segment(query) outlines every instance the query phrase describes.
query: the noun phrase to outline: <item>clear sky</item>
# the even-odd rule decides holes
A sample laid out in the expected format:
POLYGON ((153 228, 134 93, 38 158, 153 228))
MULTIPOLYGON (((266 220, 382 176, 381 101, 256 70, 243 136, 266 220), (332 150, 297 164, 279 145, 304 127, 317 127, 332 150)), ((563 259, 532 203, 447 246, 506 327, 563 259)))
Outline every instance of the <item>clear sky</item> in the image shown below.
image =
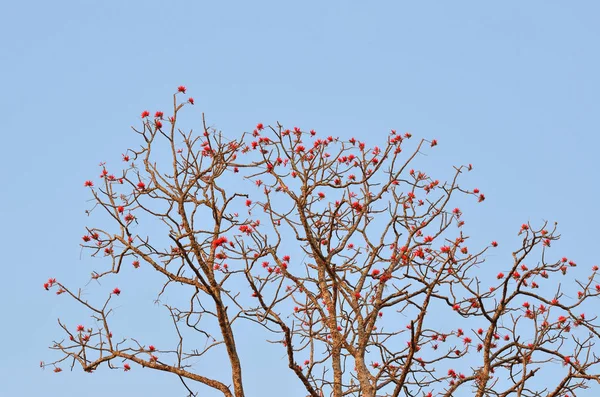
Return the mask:
MULTIPOLYGON (((62 335, 55 318, 65 318, 71 324, 85 322, 88 313, 41 288, 50 275, 74 286, 86 283, 94 262, 81 253, 79 242, 85 230, 89 193, 82 181, 97 178, 99 161, 117 162, 124 150, 136 140, 128 127, 138 123, 141 110, 165 109, 177 85, 185 84, 196 100, 196 107, 186 112, 191 128, 205 111, 209 123, 232 135, 252 129, 257 122, 296 125, 342 138, 359 137, 376 146, 392 128, 439 141, 438 149, 423 162, 430 171, 448 175, 453 164, 472 163, 476 170, 467 177, 487 195, 486 204, 464 210, 470 232, 481 246, 496 238, 504 248, 488 259, 493 267, 510 261, 509 250, 518 244, 516 233, 523 222, 557 221, 564 239, 553 247, 557 256, 567 255, 587 269, 597 262, 598 203, 600 74, 600 3, 596 1, 298 1, 5 1, 0 18, 0 103, 4 120, 0 128, 0 243, 4 273, 0 297, 2 356, 0 360, 0 394, 15 396, 144 396, 185 395, 176 378, 136 367, 130 372, 101 370, 91 376, 79 370, 57 374, 39 369, 39 361, 57 357, 46 347, 62 335)), ((271 368, 285 364, 278 352, 265 361, 261 350, 247 344, 243 348, 249 396, 276 396, 285 390, 293 397, 305 395, 288 373, 271 368), (264 389, 265 375, 273 382, 264 389)), ((158 334, 169 327, 155 322, 164 312, 150 304, 153 296, 135 276, 128 275, 121 286, 124 291, 136 290, 135 301, 122 294, 123 310, 134 310, 138 324, 131 324, 132 336, 158 334), (143 311, 130 306, 137 301, 145 304, 143 311)), ((218 368, 219 360, 202 365, 218 368)))

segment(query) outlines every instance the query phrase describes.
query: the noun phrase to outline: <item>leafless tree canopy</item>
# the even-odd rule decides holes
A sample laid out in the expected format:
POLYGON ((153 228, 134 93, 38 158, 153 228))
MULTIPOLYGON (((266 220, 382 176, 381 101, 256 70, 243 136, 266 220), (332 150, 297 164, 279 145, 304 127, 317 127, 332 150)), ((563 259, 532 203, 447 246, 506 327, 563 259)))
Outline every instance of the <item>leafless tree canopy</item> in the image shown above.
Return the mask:
POLYGON ((59 372, 63 366, 79 366, 89 373, 102 365, 126 371, 140 367, 169 372, 178 377, 190 396, 207 386, 227 396, 244 397, 244 378, 250 373, 239 356, 235 325, 241 321, 266 331, 260 343, 275 343, 287 357, 287 365, 310 396, 575 396, 581 388, 600 390, 599 360, 595 348, 599 326, 593 313, 600 291, 595 266, 585 281, 572 278, 574 262, 554 255, 549 247, 559 238, 555 225, 521 225, 522 242, 507 259, 491 268, 483 256, 497 245, 496 241, 479 250, 469 246, 461 210, 453 207, 461 200, 482 201, 486 198, 479 190, 460 186, 460 178, 471 166, 457 166, 450 181, 442 182, 412 167, 421 153, 435 151, 436 140, 415 142, 409 134, 389 133, 378 146, 278 125, 264 127, 260 123, 253 132, 231 139, 204 124, 200 132, 179 130, 177 124, 181 111, 194 101, 182 99, 186 88, 178 88, 170 115, 143 113, 141 126, 135 129, 142 146, 124 153, 124 170, 113 175, 103 163, 101 182, 86 181, 94 200, 91 222, 101 218, 109 227, 88 226, 82 245, 93 256, 102 257, 103 269, 93 273, 92 278, 116 280, 124 266, 156 271, 165 282, 157 292, 157 301, 171 288, 186 299, 182 305, 165 304, 165 319, 172 322, 178 344, 158 349, 140 340, 120 337, 121 330, 111 328, 111 309, 122 296, 119 287, 109 290, 103 304, 94 306, 82 292, 50 278, 44 288, 76 300, 94 319, 92 327, 59 322, 65 337, 52 343, 59 357, 55 361, 41 364, 59 372), (198 358, 215 351, 227 357, 230 366, 219 379, 199 372, 194 365, 198 358), (540 381, 541 374, 552 373, 540 381))

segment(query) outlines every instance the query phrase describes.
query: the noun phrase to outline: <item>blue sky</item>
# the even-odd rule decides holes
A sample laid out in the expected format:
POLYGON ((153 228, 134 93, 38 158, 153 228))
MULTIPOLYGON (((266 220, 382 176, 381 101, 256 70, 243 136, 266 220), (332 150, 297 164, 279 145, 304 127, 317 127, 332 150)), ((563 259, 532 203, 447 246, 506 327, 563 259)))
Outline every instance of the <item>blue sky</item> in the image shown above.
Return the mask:
MULTIPOLYGON (((1 128, 0 163, 1 174, 0 237, 5 273, 1 296, 3 358, 0 362, 0 383, 7 395, 100 396, 108 389, 112 396, 138 395, 157 396, 184 391, 172 377, 138 369, 129 373, 102 371, 90 376, 79 371, 56 374, 38 369, 39 361, 56 357, 46 347, 60 335, 56 317, 83 322, 87 316, 80 308, 43 291, 41 285, 50 275, 77 286, 87 282, 93 261, 80 252, 79 241, 85 229, 89 195, 82 181, 97 177, 99 161, 116 162, 135 138, 128 127, 138 123, 141 110, 165 109, 175 88, 184 83, 196 100, 196 107, 187 111, 186 120, 192 128, 204 111, 210 124, 232 135, 249 130, 258 122, 296 125, 343 138, 355 136, 375 145, 382 142, 391 128, 440 141, 438 149, 423 161, 429 171, 448 175, 454 164, 473 163, 476 170, 465 180, 486 192, 486 203, 464 211, 474 241, 484 245, 495 238, 505 248, 489 259, 494 267, 509 260, 509 250, 518 244, 516 233, 523 222, 557 221, 563 238, 555 247, 557 256, 568 255, 587 269, 599 261, 594 252, 600 218, 597 211, 600 84, 598 1, 481 1, 382 1, 373 3, 353 1, 254 2, 148 1, 107 2, 99 1, 12 1, 4 5, 0 26, 0 103, 5 119, 1 128)), ((285 384, 294 378, 273 368, 279 364, 263 360, 247 365, 248 395, 266 395, 258 380, 266 373, 274 373, 272 390, 289 390, 291 396, 304 396, 301 389, 285 384)), ((157 323, 158 308, 139 311, 124 299, 124 310, 132 311, 149 336, 167 326, 157 323)), ((136 301, 151 302, 152 295, 140 281, 136 286, 136 301)), ((243 354, 251 358, 263 354, 245 345, 243 354)))

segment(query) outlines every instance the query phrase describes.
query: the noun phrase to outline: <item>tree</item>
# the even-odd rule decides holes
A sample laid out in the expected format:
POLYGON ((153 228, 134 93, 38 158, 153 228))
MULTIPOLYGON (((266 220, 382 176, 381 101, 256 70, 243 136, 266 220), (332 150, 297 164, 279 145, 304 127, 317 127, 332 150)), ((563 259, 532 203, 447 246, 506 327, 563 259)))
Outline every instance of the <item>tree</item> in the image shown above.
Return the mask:
POLYGON ((94 305, 82 294, 51 278, 43 287, 69 296, 90 312, 95 322, 91 328, 58 322, 67 337, 51 345, 60 355, 56 361, 44 365, 61 372, 60 363, 80 366, 89 373, 102 365, 127 371, 136 365, 177 374, 191 395, 202 385, 218 390, 225 396, 244 397, 244 377, 233 323, 246 322, 278 336, 273 340, 287 356, 288 365, 310 396, 444 396, 473 394, 477 396, 568 396, 600 381, 599 360, 593 349, 600 331, 595 317, 584 314, 600 296, 596 265, 587 280, 573 280, 571 268, 577 264, 565 258, 553 258, 549 248, 559 237, 555 225, 521 225, 522 242, 508 263, 500 263, 494 272, 484 261, 484 254, 498 245, 495 241, 480 250, 469 248, 461 210, 453 207, 457 196, 480 202, 486 198, 480 191, 459 186, 459 177, 472 169, 471 165, 456 167, 453 178, 443 183, 411 167, 420 153, 438 145, 436 140, 420 140, 409 151, 411 135, 391 132, 380 147, 301 130, 258 124, 253 132, 232 140, 203 123, 201 135, 177 129, 177 122, 183 107, 194 104, 194 99, 180 100, 187 90, 182 85, 174 96, 172 115, 142 113, 142 128, 135 129, 143 145, 122 155, 126 168, 116 176, 102 163, 100 187, 87 180, 97 211, 101 210, 110 227, 88 227, 81 245, 108 267, 91 275, 93 280, 113 281, 127 265, 155 271, 163 280, 157 299, 173 289, 186 298, 181 304, 165 304, 173 324, 176 346, 158 349, 135 339, 120 338, 110 325, 113 303, 120 298, 121 290, 113 287, 102 305, 94 305), (214 351, 227 356, 230 368, 219 378, 197 373, 192 362, 214 351), (546 373, 553 376, 536 383, 534 376, 546 373), (186 348, 201 345, 200 340, 207 344, 203 350, 186 348))

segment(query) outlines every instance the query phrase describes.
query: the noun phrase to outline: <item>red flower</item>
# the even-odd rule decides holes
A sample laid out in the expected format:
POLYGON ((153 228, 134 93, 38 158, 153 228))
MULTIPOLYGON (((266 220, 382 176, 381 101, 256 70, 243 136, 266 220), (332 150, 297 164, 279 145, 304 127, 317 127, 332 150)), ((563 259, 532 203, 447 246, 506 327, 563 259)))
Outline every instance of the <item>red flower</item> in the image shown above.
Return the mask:
POLYGON ((376 276, 380 274, 380 271, 377 269, 373 269, 372 274, 372 276, 376 276))
POLYGON ((253 228, 247 225, 241 225, 239 228, 240 231, 249 235, 254 231, 253 228))
POLYGON ((156 120, 155 123, 155 125, 157 129, 161 129, 162 127, 163 126, 161 121, 160 120, 156 120))
POLYGON ((79 332, 83 332, 84 330, 84 326, 82 325, 78 325, 77 327, 77 331, 79 332))
POLYGON ((498 272, 497 279, 503 279, 504 277, 504 275, 501 271, 499 274, 498 272))
POLYGON ((142 191, 145 190, 145 185, 141 180, 137 185, 138 189, 142 191))
POLYGON ((323 199, 325 198, 325 194, 323 192, 319 192, 318 194, 319 198, 323 199))
POLYGON ((119 213, 123 213, 124 212, 124 208, 123 206, 119 206, 118 205, 117 210, 119 213))
POLYGON ((155 115, 155 119, 156 118, 162 119, 164 114, 162 111, 156 111, 155 115))
POLYGON ((63 370, 59 367, 55 367, 54 370, 55 373, 58 373, 62 371, 63 370))
POLYGON ((140 262, 136 260, 137 261, 133 261, 132 266, 133 264, 134 268, 139 268, 140 264, 140 262))
POLYGON ((150 114, 150 112, 146 110, 145 110, 141 113, 141 117, 144 118, 148 117, 150 114))
POLYGON ((83 241, 85 242, 89 242, 91 239, 91 237, 87 235, 86 235, 82 237, 83 241))
POLYGON ((494 247, 497 247, 498 245, 499 244, 495 241, 492 241, 491 245, 494 247))
POLYGON ((355 211, 359 212, 363 210, 363 206, 358 202, 353 202, 351 206, 355 211))
POLYGON ((252 201, 248 199, 247 199, 245 203, 247 207, 250 207, 252 203, 252 201))
POLYGON ((112 292, 112 293, 116 295, 120 295, 121 291, 119 288, 114 288, 112 292))
POLYGON ((182 85, 178 87, 178 92, 185 93, 186 91, 186 87, 182 85))
POLYGON ((189 97, 188 100, 188 102, 192 105, 194 105, 194 99, 193 97, 189 97))
POLYGON ((124 368, 124 372, 125 370, 126 372, 130 370, 131 369, 130 365, 126 363, 123 368, 124 368))
POLYGON ((431 141, 431 147, 433 147, 437 145, 437 140, 435 139, 431 141))
POLYGON ((147 348, 150 349, 148 350, 152 352, 156 350, 155 347, 156 346, 151 345, 147 348))
POLYGON ((264 127, 263 123, 258 123, 256 127, 257 130, 260 131, 264 129, 264 127))
POLYGON ((90 180, 88 180, 84 182, 84 186, 87 187, 93 187, 94 185, 92 181, 90 180))
POLYGON ((213 240, 212 245, 213 248, 216 248, 228 242, 228 239, 224 236, 223 236, 213 240))

